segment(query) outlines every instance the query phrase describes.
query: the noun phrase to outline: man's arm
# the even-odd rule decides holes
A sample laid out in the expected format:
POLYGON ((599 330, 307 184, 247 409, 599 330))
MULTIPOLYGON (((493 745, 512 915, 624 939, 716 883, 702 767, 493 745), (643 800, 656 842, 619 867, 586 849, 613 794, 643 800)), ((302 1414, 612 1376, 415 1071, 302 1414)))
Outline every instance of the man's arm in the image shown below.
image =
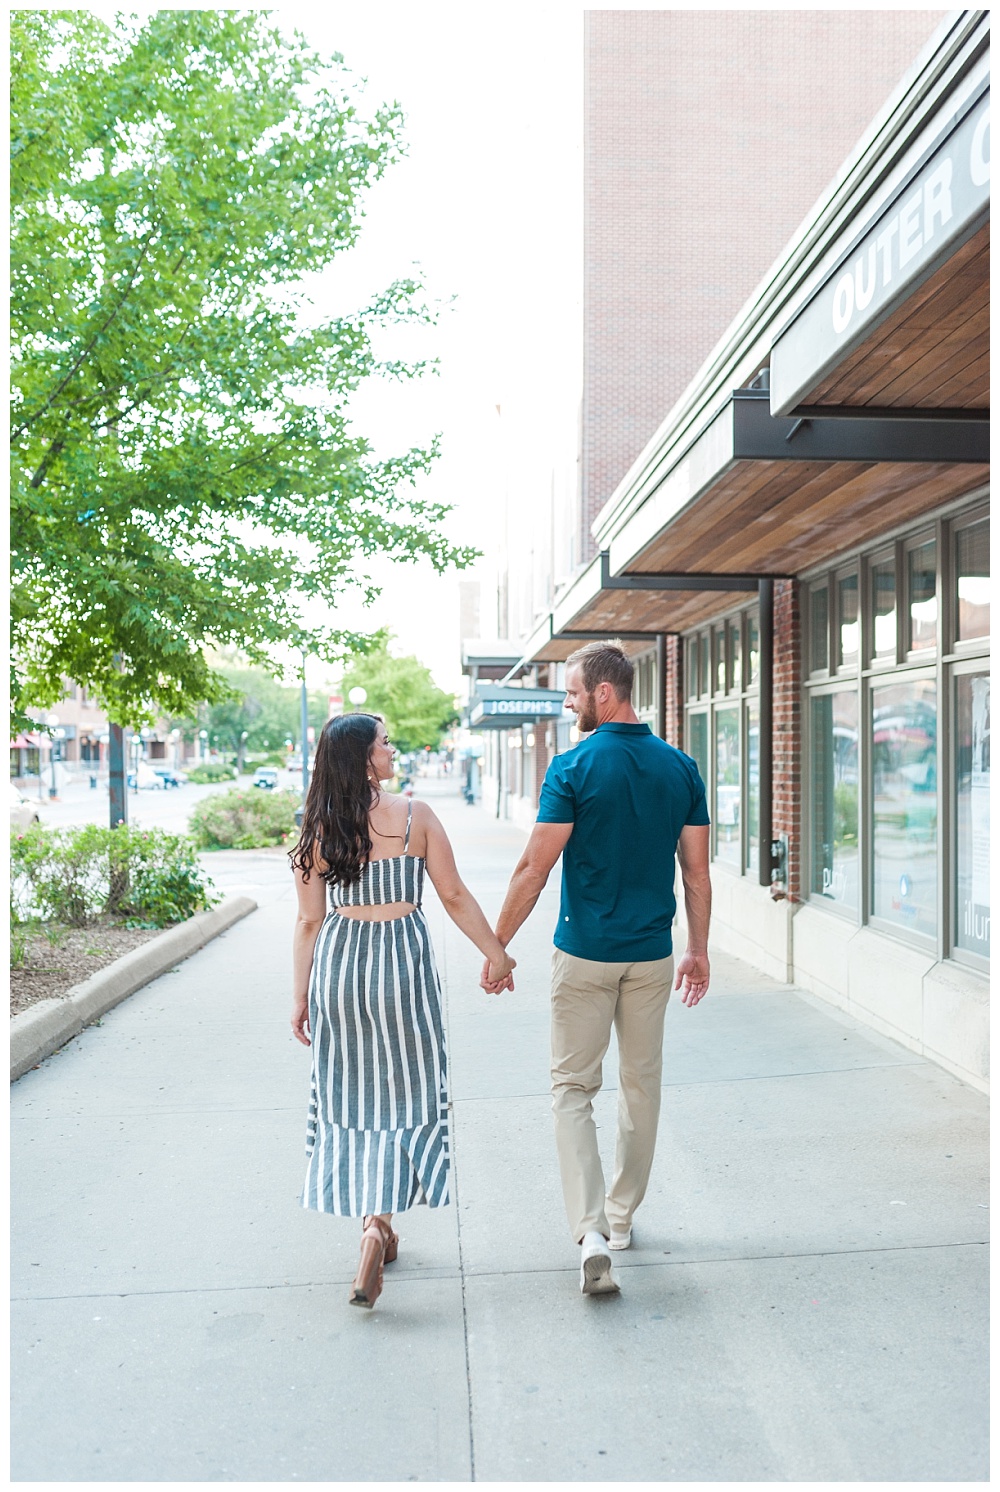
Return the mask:
POLYGON ((711 884, 709 868, 710 827, 706 825, 686 825, 681 831, 677 852, 683 880, 687 923, 687 949, 677 962, 674 988, 682 990, 682 1002, 693 1008, 706 993, 709 987, 710 971, 707 949, 711 907, 711 884))
MULTIPOLYGON (((536 823, 523 853, 513 873, 496 928, 497 938, 505 948, 532 910, 554 866, 570 837, 574 826, 570 823, 536 823)), ((483 987, 495 992, 496 986, 488 983, 488 964, 484 966, 482 982, 483 987)))

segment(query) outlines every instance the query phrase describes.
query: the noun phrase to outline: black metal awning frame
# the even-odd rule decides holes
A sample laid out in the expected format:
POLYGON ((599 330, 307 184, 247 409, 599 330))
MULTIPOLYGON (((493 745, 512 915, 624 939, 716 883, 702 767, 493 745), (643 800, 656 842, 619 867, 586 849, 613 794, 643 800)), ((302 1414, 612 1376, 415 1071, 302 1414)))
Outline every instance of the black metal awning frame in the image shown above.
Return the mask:
MULTIPOLYGON (((822 406, 799 407, 791 416, 771 416, 768 388, 743 388, 732 392, 733 460, 889 463, 893 462, 989 464, 989 409, 829 408, 822 406)), ((609 550, 600 553, 600 592, 757 592, 759 601, 760 672, 759 731, 760 810, 759 815, 759 882, 768 887, 780 874, 781 847, 772 836, 773 738, 774 581, 795 578, 777 574, 745 574, 633 572, 612 576, 609 550)), ((657 657, 657 731, 665 736, 665 638, 679 633, 661 629, 616 630, 614 636, 627 640, 654 639, 657 657)), ((584 641, 606 638, 609 630, 554 629, 550 612, 550 637, 584 641)))

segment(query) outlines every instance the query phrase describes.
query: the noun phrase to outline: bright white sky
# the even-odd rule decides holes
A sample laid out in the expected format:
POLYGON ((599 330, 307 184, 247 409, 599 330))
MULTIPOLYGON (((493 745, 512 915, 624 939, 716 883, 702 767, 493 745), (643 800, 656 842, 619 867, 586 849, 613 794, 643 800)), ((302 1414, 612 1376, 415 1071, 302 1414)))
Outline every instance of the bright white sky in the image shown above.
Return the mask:
MULTIPOLYGON (((318 312, 337 312, 363 304, 375 290, 420 268, 430 297, 449 303, 437 328, 396 330, 377 349, 387 355, 440 357, 441 375, 401 384, 379 380, 355 398, 356 427, 385 455, 443 434, 443 455, 424 490, 456 508, 448 522, 448 535, 495 556, 504 477, 500 453, 500 420, 520 460, 544 460, 552 424, 573 417, 579 395, 581 216, 582 5, 346 4, 280 4, 274 12, 282 25, 300 29, 319 53, 340 51, 350 72, 365 79, 368 106, 398 100, 405 114, 408 153, 370 193, 360 242, 307 287, 318 312)), ((368 614, 352 598, 330 598, 338 617, 350 626, 391 626, 398 650, 417 654, 441 686, 458 692, 461 682, 457 571, 440 579, 423 563, 371 567, 384 593, 368 614)), ((465 577, 483 577, 483 636, 495 635, 489 558, 465 577)), ((331 671, 318 661, 310 670, 310 682, 320 683, 331 671)))

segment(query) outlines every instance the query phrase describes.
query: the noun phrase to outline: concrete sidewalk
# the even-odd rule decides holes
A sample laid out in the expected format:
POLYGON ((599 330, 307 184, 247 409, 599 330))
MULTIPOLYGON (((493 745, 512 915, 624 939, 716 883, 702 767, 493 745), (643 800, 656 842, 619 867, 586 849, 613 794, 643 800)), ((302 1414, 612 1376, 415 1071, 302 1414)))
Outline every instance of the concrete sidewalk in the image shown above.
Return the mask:
MULTIPOLYGON (((448 1003, 457 1207, 400 1215, 401 1254, 371 1315, 346 1308, 360 1225, 300 1210, 309 1058, 287 1031, 293 887, 280 856, 220 863, 222 889, 249 891, 261 909, 133 998, 13 1087, 13 1479, 62 1481, 981 1480, 988 1478, 986 1347, 986 1100, 933 1065, 732 959, 717 958, 711 994, 696 1010, 668 1008, 661 1145, 631 1252, 620 1256, 621 1297, 583 1299, 561 1203, 548 1100, 547 969, 557 898, 556 877, 515 944, 517 992, 494 1000, 478 989, 479 957, 431 901, 428 907, 448 1003)), ((422 784, 452 834, 462 874, 493 917, 524 836, 460 801, 447 780, 422 784)), ((614 1051, 597 1112, 607 1153, 614 1143, 614 1051)))

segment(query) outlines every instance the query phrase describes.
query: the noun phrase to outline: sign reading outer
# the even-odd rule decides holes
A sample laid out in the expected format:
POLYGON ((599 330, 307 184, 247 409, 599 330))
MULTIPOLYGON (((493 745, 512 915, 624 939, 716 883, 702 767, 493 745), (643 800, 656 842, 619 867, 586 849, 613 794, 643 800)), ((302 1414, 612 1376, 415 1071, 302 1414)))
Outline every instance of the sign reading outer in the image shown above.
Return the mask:
POLYGON ((971 104, 840 261, 772 348, 770 382, 772 415, 787 415, 834 366, 920 281, 932 273, 988 216, 990 196, 990 102, 988 90, 971 104))

